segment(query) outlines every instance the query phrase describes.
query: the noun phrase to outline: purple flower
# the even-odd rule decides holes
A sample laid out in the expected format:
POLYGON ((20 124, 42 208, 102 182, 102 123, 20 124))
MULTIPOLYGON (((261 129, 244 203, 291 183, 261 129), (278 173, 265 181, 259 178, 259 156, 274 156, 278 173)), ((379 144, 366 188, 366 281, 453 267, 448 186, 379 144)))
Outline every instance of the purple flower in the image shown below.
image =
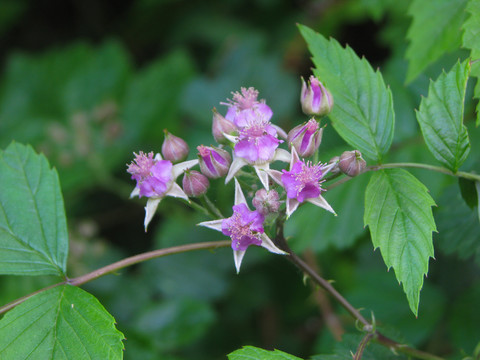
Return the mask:
POLYGON ((325 189, 321 188, 322 179, 330 170, 335 164, 324 166, 320 164, 315 165, 309 162, 306 163, 300 160, 294 146, 292 149, 290 167, 290 171, 282 170, 282 172, 275 170, 269 170, 268 173, 272 178, 276 182, 284 187, 287 193, 286 212, 288 217, 297 209, 300 203, 307 201, 315 205, 323 208, 331 212, 336 215, 334 211, 321 194, 325 189))
POLYGON ((319 125, 317 121, 312 118, 307 122, 303 124, 297 126, 290 131, 288 135, 288 143, 290 147, 294 146, 298 154, 302 157, 308 157, 314 154, 320 145, 323 129, 319 129, 319 125))
POLYGON ((332 110, 333 106, 333 98, 330 93, 317 78, 313 76, 310 76, 308 86, 302 77, 301 103, 303 112, 308 115, 316 115, 323 116, 328 114, 332 110))
POLYGON ((255 245, 260 246, 262 242, 261 236, 264 232, 263 226, 264 216, 256 211, 250 211, 244 203, 233 206, 233 215, 229 218, 223 219, 222 224, 222 233, 227 236, 230 236, 232 240, 232 249, 235 250, 245 251, 250 245, 255 245))
POLYGON ((264 100, 257 101, 258 91, 252 87, 248 88, 241 87, 241 92, 232 92, 232 100, 228 99, 228 103, 222 103, 223 105, 227 105, 229 108, 225 117, 228 120, 232 121, 237 127, 241 128, 248 125, 249 122, 260 114, 264 118, 268 121, 272 117, 273 113, 269 106, 266 105, 264 100))
POLYGON ((229 218, 203 222, 197 225, 210 228, 221 232, 225 235, 231 237, 235 265, 238 273, 240 270, 241 263, 247 248, 251 245, 256 245, 264 248, 273 253, 285 255, 287 253, 276 247, 272 241, 264 232, 263 224, 264 216, 257 211, 250 211, 241 188, 235 177, 235 200, 233 208, 233 215, 229 218))
POLYGON ((281 177, 284 187, 287 192, 287 197, 291 199, 296 199, 300 202, 306 201, 306 199, 318 197, 324 189, 322 189, 320 185, 322 176, 322 170, 321 165, 314 165, 310 162, 298 161, 293 166, 290 171, 282 170, 283 173, 281 177))
POLYGON ((259 113, 258 116, 250 119, 248 123, 244 127, 239 130, 239 134, 238 141, 235 146, 234 151, 235 155, 244 159, 251 164, 271 162, 275 154, 275 151, 281 141, 277 139, 277 131, 266 118, 264 118, 259 113))
POLYGON ((137 184, 129 197, 137 196, 141 197, 144 196, 149 198, 145 207, 146 213, 144 224, 146 230, 161 200, 166 196, 179 197, 188 200, 187 196, 177 183, 175 183, 176 178, 187 169, 199 163, 198 160, 193 160, 184 162, 174 165, 168 160, 163 160, 160 154, 153 155, 153 151, 147 154, 140 152, 137 156, 134 152, 135 158, 128 166, 127 171, 132 175, 132 179, 136 180, 137 184))

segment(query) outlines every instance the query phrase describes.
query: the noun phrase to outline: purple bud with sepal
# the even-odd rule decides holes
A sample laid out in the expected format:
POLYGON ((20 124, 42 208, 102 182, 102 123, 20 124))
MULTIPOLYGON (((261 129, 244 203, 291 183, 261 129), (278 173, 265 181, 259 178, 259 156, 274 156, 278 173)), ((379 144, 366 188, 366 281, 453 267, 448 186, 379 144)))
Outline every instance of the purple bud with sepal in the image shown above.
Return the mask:
POLYGON ((217 178, 227 175, 231 162, 231 155, 225 150, 219 148, 200 145, 197 147, 199 160, 199 164, 201 172, 206 176, 210 178, 217 178))
POLYGON ((213 136, 216 141, 221 144, 228 144, 230 141, 226 138, 225 138, 224 134, 233 135, 237 130, 237 126, 233 122, 228 120, 224 117, 214 108, 213 110, 212 131, 213 136))
POLYGON ((258 212, 265 216, 271 213, 277 213, 280 206, 279 195, 277 191, 272 189, 268 191, 264 189, 259 189, 261 190, 256 191, 255 195, 252 201, 253 206, 255 207, 258 212))
POLYGON ((185 159, 189 152, 189 148, 186 142, 182 139, 178 137, 171 134, 165 129, 164 131, 165 135, 165 139, 162 145, 162 149, 161 149, 164 159, 168 160, 174 163, 179 162, 185 159))
POLYGON ((323 116, 328 114, 332 110, 334 102, 331 94, 323 85, 317 78, 312 75, 309 79, 308 86, 302 77, 301 103, 303 112, 308 115, 314 115, 323 116))
POLYGON ((304 157, 308 157, 314 154, 320 145, 322 137, 323 132, 323 128, 319 128, 319 123, 313 118, 307 122, 303 124, 299 125, 294 128, 289 132, 287 140, 290 148, 294 146, 299 156, 304 157))
POLYGON ((206 176, 197 171, 193 170, 186 170, 182 182, 182 186, 185 193, 190 197, 197 197, 206 193, 209 187, 209 182, 206 176))
POLYGON ((339 159, 338 166, 343 173, 351 177, 354 177, 363 172, 366 166, 366 161, 362 158, 362 154, 357 150, 352 151, 347 151, 342 154, 339 159))

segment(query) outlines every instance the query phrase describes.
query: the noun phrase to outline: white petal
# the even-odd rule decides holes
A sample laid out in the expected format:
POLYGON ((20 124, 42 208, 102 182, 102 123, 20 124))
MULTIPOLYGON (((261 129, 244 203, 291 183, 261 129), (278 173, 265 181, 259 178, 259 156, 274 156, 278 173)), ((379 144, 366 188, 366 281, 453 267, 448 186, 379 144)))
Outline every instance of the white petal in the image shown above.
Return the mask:
POLYGON ((230 141, 235 144, 238 142, 238 136, 234 136, 226 133, 223 133, 223 136, 230 141))
POLYGON ((298 207, 300 203, 299 202, 297 199, 293 199, 287 198, 286 207, 286 212, 287 218, 291 216, 293 213, 298 207))
POLYGON ((219 219, 219 220, 208 221, 197 224, 197 226, 201 226, 209 228, 214 230, 221 231, 222 231, 222 225, 223 219, 219 219))
POLYGON ((242 204, 242 203, 247 205, 247 209, 248 208, 248 204, 247 203, 240 185, 237 179, 235 178, 234 177, 235 183, 235 198, 234 203, 235 205, 242 204))
POLYGON ((291 155, 288 151, 283 149, 277 148, 273 159, 275 161, 280 161, 288 163, 291 159, 291 155))
POLYGON ((292 146, 291 151, 290 167, 290 171, 292 169, 293 165, 299 161, 300 161, 299 157, 294 146, 292 146))
POLYGON ((139 196, 140 192, 140 189, 137 187, 136 186, 132 192, 131 191, 130 198, 133 198, 135 196, 139 196))
POLYGON ((173 166, 173 172, 174 180, 186 170, 198 164, 198 159, 194 159, 196 160, 192 160, 179 163, 173 166))
POLYGON ((268 192, 269 188, 269 179, 268 177, 269 163, 264 163, 266 164, 258 165, 254 165, 254 168, 258 176, 264 187, 268 192))
POLYGON ((158 161, 163 160, 163 159, 160 153, 157 153, 154 158, 154 160, 158 161))
POLYGON ((241 263, 245 254, 245 251, 235 250, 234 251, 234 260, 236 269, 238 274, 240 270, 241 263))
POLYGON ((272 240, 264 233, 261 236, 262 242, 261 246, 269 251, 273 253, 284 255, 288 255, 288 253, 276 247, 272 240))
POLYGON ((227 184, 243 166, 247 165, 247 164, 244 159, 236 157, 234 157, 234 159, 229 169, 229 171, 227 175, 225 180, 225 184, 227 184))
POLYGON ((331 170, 337 165, 337 162, 333 162, 332 164, 328 164, 322 167, 322 177, 323 177, 331 170))
POLYGON ((161 198, 149 198, 146 205, 145 209, 146 213, 144 222, 145 232, 147 231, 147 228, 154 215, 159 204, 161 200, 161 198))
POLYGON ((328 211, 332 213, 336 216, 338 216, 337 215, 333 209, 324 198, 321 195, 316 198, 308 199, 307 200, 307 201, 328 211))
POLYGON ((166 193, 165 195, 168 196, 180 198, 182 198, 188 201, 189 201, 188 197, 182 189, 177 183, 173 183, 171 187, 166 193))
POLYGON ((273 180, 278 184, 282 186, 283 186, 283 183, 281 179, 282 173, 282 172, 275 170, 269 170, 268 173, 273 180))
POLYGON ((271 124, 276 130, 279 136, 284 139, 287 139, 288 136, 286 132, 280 127, 276 125, 272 124, 271 124))

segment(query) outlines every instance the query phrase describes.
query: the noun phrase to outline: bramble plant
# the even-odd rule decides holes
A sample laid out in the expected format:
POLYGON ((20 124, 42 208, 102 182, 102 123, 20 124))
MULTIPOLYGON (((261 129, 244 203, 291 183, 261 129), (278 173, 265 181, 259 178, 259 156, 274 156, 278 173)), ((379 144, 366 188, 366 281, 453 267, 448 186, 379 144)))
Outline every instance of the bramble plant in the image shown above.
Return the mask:
MULTIPOLYGON (((434 250, 432 235, 437 229, 432 209, 436 204, 429 191, 407 168, 416 168, 461 179, 463 188, 471 189, 468 199, 477 208, 480 191, 480 174, 459 170, 469 157, 474 161, 480 161, 479 153, 470 154, 469 133, 463 121, 468 79, 479 74, 478 43, 471 34, 480 29, 478 1, 471 0, 468 6, 471 17, 464 22, 464 46, 471 50, 471 57, 459 61, 450 69, 431 82, 426 96, 422 98, 416 115, 426 146, 441 166, 422 163, 386 162, 394 140, 395 114, 392 91, 386 84, 379 70, 375 71, 365 58, 359 58, 350 47, 343 47, 334 39, 328 39, 305 26, 298 25, 313 57, 313 75, 301 82, 300 104, 306 118, 287 132, 276 124, 277 113, 254 87, 247 86, 237 89, 226 102, 217 101, 226 111, 213 109, 212 134, 216 145, 190 144, 166 130, 162 149, 139 149, 126 168, 134 183, 131 194, 132 201, 145 201, 144 228, 146 232, 166 197, 173 197, 200 214, 202 220, 196 225, 220 232, 210 236, 224 236, 222 241, 197 242, 150 251, 115 262, 77 277, 67 276, 68 232, 59 178, 44 156, 34 151, 32 147, 13 142, 0 154, 0 275, 52 275, 63 279, 1 307, 0 334, 0 359, 121 359, 129 350, 129 341, 115 325, 115 320, 97 299, 79 286, 124 268, 156 258, 191 251, 232 247, 234 268, 240 278, 246 263, 248 249, 257 246, 295 265, 314 286, 313 292, 325 291, 348 312, 355 321, 361 337, 352 343, 347 336, 344 340, 347 350, 341 349, 334 355, 314 355, 312 359, 441 359, 445 355, 417 349, 377 325, 375 314, 362 311, 360 307, 369 305, 351 301, 337 290, 332 282, 322 277, 312 264, 293 251, 296 238, 285 235, 285 227, 296 221, 297 213, 306 208, 321 209, 332 218, 343 219, 335 200, 329 200, 329 191, 366 177, 369 185, 358 190, 365 194, 363 222, 369 229, 374 249, 379 249, 387 269, 393 269, 396 279, 402 287, 413 316, 418 317, 421 292, 434 250), (322 154, 331 150, 320 144, 335 131, 351 147, 324 160, 322 154), (212 182, 233 190, 227 211, 216 205, 220 202, 209 191, 212 182), (194 157, 191 148, 198 150, 194 157)), ((229 360, 252 359, 300 359, 279 350, 270 351, 249 345, 228 354, 229 360)), ((413 63, 406 78, 413 80, 426 66, 413 50, 420 45, 413 39, 407 55, 413 63)), ((464 355, 477 360, 480 355, 480 342, 475 351, 464 355)), ((480 86, 477 81, 474 96, 479 98, 480 86)), ((421 26, 416 18, 411 28, 421 26)))

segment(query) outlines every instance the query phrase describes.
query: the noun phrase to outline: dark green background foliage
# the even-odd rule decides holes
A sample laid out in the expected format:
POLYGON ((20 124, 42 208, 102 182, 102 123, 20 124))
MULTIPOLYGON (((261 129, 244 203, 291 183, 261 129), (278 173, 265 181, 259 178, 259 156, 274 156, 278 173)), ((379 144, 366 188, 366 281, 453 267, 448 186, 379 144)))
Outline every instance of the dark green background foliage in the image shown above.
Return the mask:
MULTIPOLYGON (((468 56, 457 38, 435 34, 440 38, 431 49, 414 50, 423 45, 422 15, 430 12, 417 1, 372 0, 322 1, 196 1, 176 0, 68 1, 0 0, 0 149, 4 149, 13 141, 31 144, 37 152, 42 152, 58 171, 68 218, 69 250, 69 277, 77 276, 127 256, 154 249, 189 243, 224 239, 222 235, 194 225, 206 219, 171 198, 163 201, 146 234, 143 230, 143 201, 127 200, 133 184, 125 170, 135 151, 160 151, 165 127, 191 144, 190 160, 195 158, 195 145, 214 143, 210 130, 213 106, 224 114, 226 108, 219 104, 242 86, 255 86, 274 112, 273 122, 288 130, 306 119, 299 109, 300 76, 309 76, 313 66, 306 45, 295 24, 302 23, 350 48, 380 70, 394 100, 395 134, 370 159, 382 158, 383 162, 422 162, 439 165, 424 143, 414 110, 428 93, 429 81, 468 56), (419 15, 412 24, 412 10, 419 15)), ((235 274, 231 250, 202 251, 156 259, 84 285, 117 320, 117 328, 126 335, 124 359, 220 359, 247 344, 271 350, 276 348, 302 358, 321 353, 316 359, 346 359, 362 338, 346 334, 344 343, 336 344, 324 321, 326 316, 311 296, 311 289, 303 284, 301 274, 283 259, 256 248, 248 251, 239 276, 235 274)), ((324 195, 339 215, 335 219, 323 210, 300 208, 287 223, 286 230, 295 251, 315 257, 325 279, 335 279, 335 286, 368 318, 373 311, 379 327, 395 339, 456 360, 471 353, 480 339, 480 229, 475 188, 470 184, 459 185, 455 178, 414 169, 410 171, 425 184, 438 207, 433 209, 438 232, 434 234, 435 259, 430 259, 428 276, 422 290, 417 318, 413 315, 392 270, 387 272, 379 251, 374 252, 368 231, 363 228, 364 192, 370 177, 368 173, 324 195)), ((59 279, 0 276, 0 304, 4 304, 59 279)), ((470 154, 480 154, 480 131, 475 125, 474 78, 467 85, 464 123, 470 136, 470 154)), ((326 122, 319 158, 324 162, 350 148, 334 131, 336 116, 326 122)), ((213 180, 210 195, 224 213, 230 214, 233 185, 213 180)), ((347 332, 356 332, 354 323, 336 303, 331 304, 347 332)), ((399 359, 383 348, 371 347, 363 358, 399 359)), ((480 172, 480 163, 471 155, 459 170, 480 172)), ((445 19, 445 32, 449 32, 461 20, 445 19)), ((458 1, 458 9, 465 10, 466 1, 458 1)), ((476 49, 466 37, 466 48, 476 49)))

